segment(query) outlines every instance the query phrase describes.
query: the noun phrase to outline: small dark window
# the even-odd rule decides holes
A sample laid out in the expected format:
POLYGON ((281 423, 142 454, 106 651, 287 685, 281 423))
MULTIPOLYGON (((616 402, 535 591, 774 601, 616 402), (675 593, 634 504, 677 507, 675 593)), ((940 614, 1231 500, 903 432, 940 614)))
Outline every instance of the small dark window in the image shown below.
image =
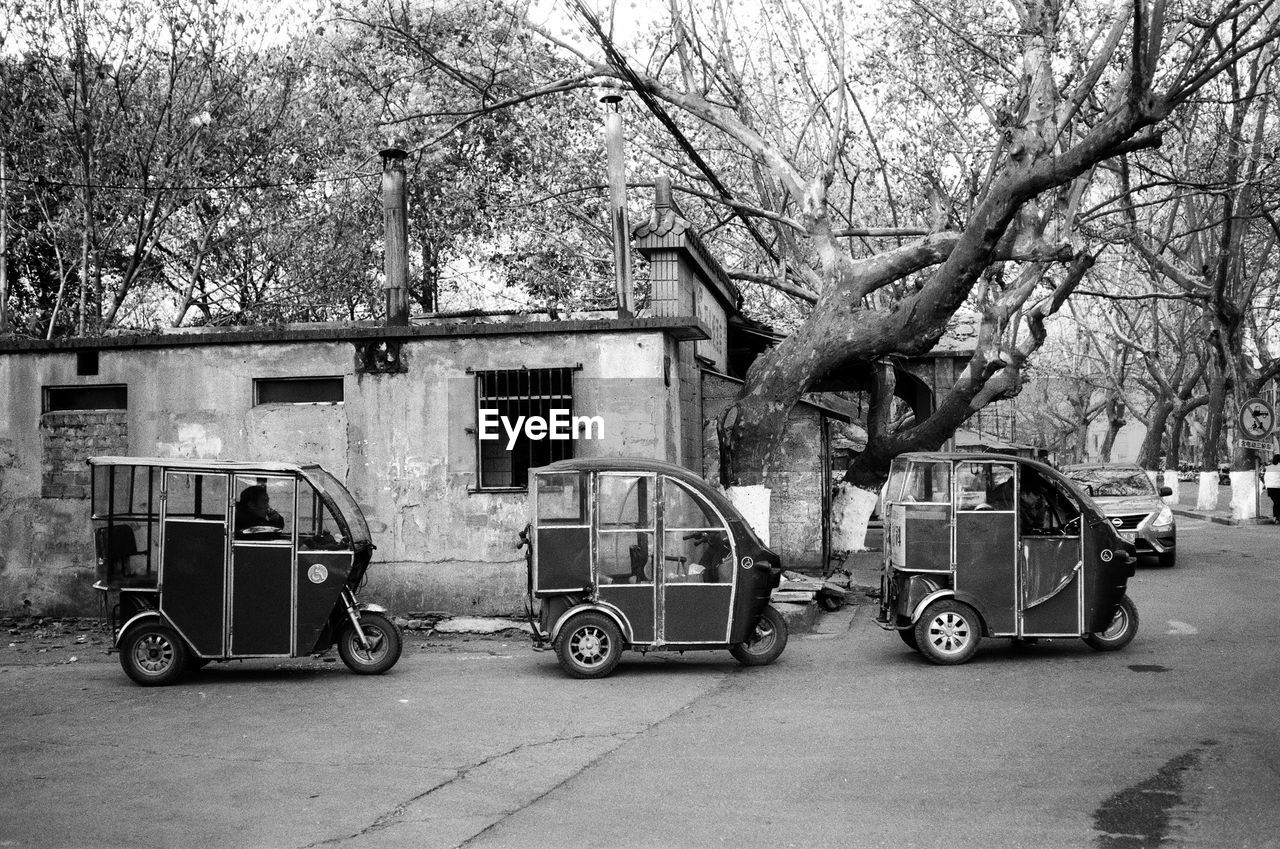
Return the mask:
POLYGON ((99 373, 99 353, 97 350, 77 351, 77 376, 97 376, 99 373))
POLYGON ((522 429, 512 446, 508 449, 509 436, 501 426, 495 428, 501 438, 481 440, 486 419, 492 422, 502 420, 513 423, 533 417, 548 421, 555 415, 561 418, 573 416, 572 376, 576 368, 494 370, 476 372, 477 419, 482 433, 477 433, 478 489, 496 489, 527 488, 528 470, 574 456, 572 439, 529 438, 522 429))
POLYGON ((44 387, 44 412, 99 410, 127 410, 127 387, 123 385, 97 385, 95 386, 44 387))
POLYGON ((263 378, 254 380, 254 405, 281 404, 342 403, 344 399, 344 381, 342 377, 308 377, 306 378, 263 378))

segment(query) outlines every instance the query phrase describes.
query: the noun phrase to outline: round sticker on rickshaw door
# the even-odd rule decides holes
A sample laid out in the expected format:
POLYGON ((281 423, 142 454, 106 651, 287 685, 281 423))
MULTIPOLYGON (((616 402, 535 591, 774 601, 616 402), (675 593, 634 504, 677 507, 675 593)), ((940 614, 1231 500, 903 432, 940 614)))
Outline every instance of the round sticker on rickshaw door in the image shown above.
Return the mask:
POLYGON ((1110 562, 1113 558, 1113 553, 1110 549, 1105 549, 1100 552, 1100 559, 1104 562, 1110 562))
POLYGON ((328 579, 328 570, 323 564, 315 563, 307 570, 307 575, 310 581, 315 584, 322 584, 328 579))
POLYGON ((753 567, 754 563, 753 557, 748 556, 744 556, 741 561, 741 567, 744 569, 749 569, 753 567))

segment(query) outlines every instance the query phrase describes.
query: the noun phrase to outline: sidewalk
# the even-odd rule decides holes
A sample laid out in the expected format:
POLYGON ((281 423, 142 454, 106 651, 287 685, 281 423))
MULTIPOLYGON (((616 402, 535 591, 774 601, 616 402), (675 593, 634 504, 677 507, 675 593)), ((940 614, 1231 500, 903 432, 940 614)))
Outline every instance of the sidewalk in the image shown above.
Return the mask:
POLYGON ((1185 503, 1170 506, 1172 511, 1176 516, 1198 519, 1228 526, 1264 524, 1275 524, 1275 520, 1271 518, 1272 506, 1268 498, 1264 494, 1259 505, 1259 515, 1255 518, 1243 520, 1232 519, 1230 506, 1231 489, 1228 485, 1219 487, 1217 506, 1211 510, 1199 510, 1195 508, 1196 492, 1192 486, 1185 482, 1179 492, 1185 503))

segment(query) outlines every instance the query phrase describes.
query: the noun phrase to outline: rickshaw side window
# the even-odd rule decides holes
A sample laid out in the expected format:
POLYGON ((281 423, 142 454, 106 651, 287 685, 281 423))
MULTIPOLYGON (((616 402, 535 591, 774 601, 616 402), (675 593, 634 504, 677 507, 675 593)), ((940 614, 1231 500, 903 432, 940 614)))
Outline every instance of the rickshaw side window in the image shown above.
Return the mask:
POLYGON ((237 539, 277 540, 291 536, 293 527, 295 481, 292 477, 237 475, 234 480, 233 491, 236 495, 234 510, 234 530, 237 539))
POLYGON ((334 550, 351 548, 351 541, 347 539, 342 525, 338 522, 318 491, 307 483, 299 486, 298 499, 298 516, 297 520, 299 547, 305 550, 334 550))
POLYGON ((673 479, 664 477, 662 482, 663 492, 663 572, 666 583, 732 583, 733 556, 728 531, 713 510, 697 496, 673 479))
POLYGON ((712 509, 699 498, 690 492, 681 484, 670 478, 663 478, 663 526, 668 529, 722 529, 723 525, 712 509))
POLYGON ((950 503, 951 473, 951 465, 949 461, 911 463, 903 477, 900 494, 896 500, 901 502, 950 503))
POLYGON ((96 517, 104 518, 110 515, 116 517, 135 517, 154 520, 158 518, 160 471, 152 466, 113 465, 109 466, 94 466, 93 471, 92 513, 96 517))
POLYGON ((654 579, 653 560, 653 531, 615 531, 609 532, 603 531, 598 535, 597 554, 597 579, 599 584, 652 584, 654 579))
POLYGON ((956 464, 956 509, 964 511, 989 510, 1010 512, 1014 510, 1014 467, 1010 464, 982 462, 956 464))
POLYGON ((536 476, 537 518, 538 526, 555 525, 581 526, 588 524, 586 473, 545 474, 536 476))
POLYGON ((170 518, 195 519, 217 521, 225 520, 227 511, 227 477, 220 474, 171 472, 167 475, 166 490, 166 516, 170 518))
POLYGON ((889 478, 884 491, 884 500, 891 502, 898 501, 908 474, 908 463, 904 460, 894 460, 891 466, 889 478))
POLYGON ((653 475, 623 475, 601 474, 598 479, 598 511, 600 528, 627 529, 652 529, 654 525, 653 499, 656 480, 653 475))

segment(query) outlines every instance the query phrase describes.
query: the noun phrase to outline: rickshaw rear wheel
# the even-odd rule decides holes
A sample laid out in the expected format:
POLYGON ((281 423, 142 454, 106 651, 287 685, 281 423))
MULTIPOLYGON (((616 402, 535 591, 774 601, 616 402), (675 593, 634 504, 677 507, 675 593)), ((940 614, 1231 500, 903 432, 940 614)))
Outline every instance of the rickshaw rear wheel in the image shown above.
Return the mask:
POLYGON ((373 646, 367 650, 362 644, 354 626, 347 624, 341 631, 337 644, 339 654, 345 665, 356 674, 373 675, 385 673, 398 661, 402 651, 402 641, 399 629, 388 619, 379 613, 361 612, 359 625, 373 646))
POLYGON ((1114 651, 1125 647, 1135 636, 1140 623, 1136 606, 1126 594, 1120 602, 1109 626, 1105 631, 1086 635, 1082 638, 1089 646, 1098 651, 1114 651))
POLYGON ((750 638, 745 642, 732 646, 730 651, 734 658, 746 666, 759 666, 771 664, 781 655, 786 646, 788 638, 788 631, 786 623, 781 614, 771 606, 766 607, 750 638))
POLYGON ((120 644, 120 662, 125 673, 136 683, 142 686, 162 686, 174 683, 187 670, 189 654, 184 641, 173 629, 157 622, 143 622, 129 630, 120 644))
POLYGON ((977 613, 973 608, 952 598, 942 598, 929 605, 915 624, 914 635, 921 654, 932 663, 940 665, 957 665, 969 661, 977 650, 981 637, 982 625, 977 613))
POLYGON ((605 677, 612 672, 620 660, 623 649, 623 642, 620 630, 610 617, 599 612, 588 611, 576 615, 563 625, 557 634, 554 646, 560 665, 565 672, 575 678, 592 679, 605 677))

